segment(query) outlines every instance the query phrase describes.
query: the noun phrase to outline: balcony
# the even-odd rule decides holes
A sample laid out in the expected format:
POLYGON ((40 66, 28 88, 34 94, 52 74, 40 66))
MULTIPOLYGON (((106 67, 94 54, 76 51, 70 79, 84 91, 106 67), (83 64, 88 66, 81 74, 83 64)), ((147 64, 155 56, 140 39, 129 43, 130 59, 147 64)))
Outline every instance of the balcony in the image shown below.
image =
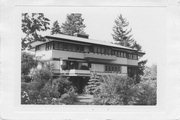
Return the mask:
POLYGON ((96 54, 97 53, 84 53, 84 57, 87 59, 95 59, 108 60, 113 61, 111 60, 115 60, 118 58, 116 56, 112 55, 96 54))
POLYGON ((82 70, 73 69, 69 70, 69 76, 90 76, 90 70, 82 70))
POLYGON ((75 69, 67 70, 62 70, 60 71, 59 69, 55 69, 54 71, 53 69, 53 73, 56 75, 69 76, 90 76, 91 75, 90 70, 79 70, 75 69))

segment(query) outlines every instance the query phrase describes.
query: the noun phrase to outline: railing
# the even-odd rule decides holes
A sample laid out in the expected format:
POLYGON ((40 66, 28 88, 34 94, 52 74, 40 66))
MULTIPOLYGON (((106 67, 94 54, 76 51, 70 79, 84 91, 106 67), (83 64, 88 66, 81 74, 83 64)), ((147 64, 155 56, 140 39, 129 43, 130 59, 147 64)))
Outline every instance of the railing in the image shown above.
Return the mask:
POLYGON ((90 70, 76 70, 78 69, 65 70, 55 69, 54 68, 53 73, 56 74, 67 76, 90 76, 90 70))
POLYGON ((84 76, 99 75, 126 75, 128 74, 117 72, 101 72, 97 71, 83 70, 73 69, 69 70, 65 70, 59 71, 61 70, 57 69, 52 71, 56 74, 57 74, 65 76, 84 76))
POLYGON ((72 69, 70 70, 69 71, 69 75, 72 76, 90 76, 90 70, 82 70, 72 69))

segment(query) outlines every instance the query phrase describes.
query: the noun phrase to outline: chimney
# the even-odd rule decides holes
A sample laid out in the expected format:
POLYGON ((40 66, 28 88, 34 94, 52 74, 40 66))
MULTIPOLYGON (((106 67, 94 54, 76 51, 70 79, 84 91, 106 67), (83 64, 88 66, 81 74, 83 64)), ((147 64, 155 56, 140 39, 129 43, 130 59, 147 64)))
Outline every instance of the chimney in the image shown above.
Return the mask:
POLYGON ((89 35, 87 34, 76 33, 75 36, 88 39, 89 37, 89 35))

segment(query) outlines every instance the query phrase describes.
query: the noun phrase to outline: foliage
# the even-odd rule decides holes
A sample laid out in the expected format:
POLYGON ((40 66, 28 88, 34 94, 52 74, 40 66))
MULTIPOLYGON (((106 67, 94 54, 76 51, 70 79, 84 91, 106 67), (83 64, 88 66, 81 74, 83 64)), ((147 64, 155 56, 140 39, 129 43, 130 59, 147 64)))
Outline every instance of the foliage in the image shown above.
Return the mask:
POLYGON ((51 71, 47 68, 43 68, 39 70, 36 70, 34 74, 32 74, 32 81, 38 84, 39 85, 38 88, 39 90, 42 89, 47 82, 52 80, 52 75, 51 71))
POLYGON ((24 82, 31 82, 32 78, 30 76, 26 75, 21 75, 21 81, 24 82))
POLYGON ((156 80, 157 78, 157 65, 153 64, 155 65, 150 66, 152 67, 148 67, 146 66, 144 70, 144 75, 142 77, 143 79, 148 80, 156 80))
POLYGON ((118 44, 123 45, 121 46, 126 46, 130 47, 133 41, 134 42, 133 38, 132 40, 132 35, 130 34, 132 30, 133 29, 129 29, 127 28, 129 24, 129 22, 124 18, 123 17, 120 13, 120 17, 119 15, 114 22, 115 22, 115 24, 113 28, 114 35, 113 33, 112 35, 114 40, 118 42, 118 44))
POLYGON ((59 93, 61 95, 66 93, 71 89, 73 89, 71 85, 71 82, 65 77, 60 77, 58 78, 53 80, 52 83, 52 87, 56 89, 59 93))
POLYGON ((132 90, 133 91, 135 91, 132 96, 132 100, 130 104, 139 105, 156 105, 157 95, 157 91, 156 93, 157 87, 157 85, 156 80, 144 80, 142 81, 138 84, 133 87, 132 90))
POLYGON ((66 104, 74 104, 72 103, 77 102, 77 96, 76 98, 77 95, 74 90, 73 88, 72 90, 68 91, 68 92, 63 94, 60 99, 60 102, 66 104))
POLYGON ((106 75, 107 76, 102 76, 103 81, 101 85, 100 86, 100 92, 99 92, 94 95, 95 99, 95 104, 110 105, 115 105, 119 104, 120 105, 127 105, 129 100, 132 93, 131 89, 134 84, 134 80, 130 78, 124 76, 120 76, 106 75))
POLYGON ((124 76, 104 76, 102 77, 103 81, 99 87, 99 91, 94 94, 94 104, 101 105, 156 105, 156 93, 157 85, 156 80, 150 80, 152 79, 146 80, 142 80, 140 83, 136 84, 135 85, 135 80, 124 76))
POLYGON ((39 33, 42 31, 45 31, 51 28, 48 27, 50 23, 49 22, 50 20, 49 19, 45 17, 43 13, 32 13, 31 15, 27 13, 23 13, 22 16, 22 24, 21 28, 23 32, 24 34, 25 32, 25 37, 21 39, 22 41, 21 40, 22 46, 22 50, 23 50, 30 47, 29 43, 33 42, 34 41, 42 41, 44 40, 44 36, 43 38, 39 33))
POLYGON ((31 76, 32 78, 31 82, 28 83, 24 82, 21 83, 21 103, 24 104, 42 104, 49 103, 50 101, 49 95, 50 96, 49 92, 47 92, 48 90, 45 92, 44 93, 44 88, 47 87, 48 83, 49 85, 52 79, 52 74, 49 70, 48 68, 44 68, 39 70, 37 68, 33 75, 31 76))
POLYGON ((84 23, 83 24, 84 20, 85 19, 83 19, 81 14, 79 13, 70 13, 72 14, 68 14, 66 20, 62 25, 61 27, 62 29, 62 33, 65 34, 73 36, 78 33, 83 34, 85 34, 84 29, 86 27, 84 23))
POLYGON ((139 61, 138 63, 137 76, 136 81, 138 84, 141 80, 141 76, 145 75, 144 74, 144 71, 146 67, 145 65, 147 62, 147 60, 141 60, 143 61, 139 61))
POLYGON ((37 69, 33 75, 32 73, 32 81, 28 83, 24 82, 21 83, 21 103, 24 104, 70 104, 76 101, 76 94, 74 89, 71 84, 72 83, 68 81, 68 78, 62 77, 54 79, 52 78, 52 74, 48 67, 38 70, 37 69))
POLYGON ((59 22, 57 20, 53 23, 53 27, 51 28, 51 32, 52 36, 54 34, 60 34, 61 32, 61 27, 59 26, 59 22))
MULTIPOLYGON (((132 29, 130 29, 128 28, 129 24, 129 23, 126 18, 125 18, 120 14, 116 19, 114 22, 115 22, 115 24, 113 28, 113 32, 114 32, 112 35, 114 40, 118 43, 115 44, 120 44, 120 45, 132 48, 137 50, 138 51, 136 52, 141 51, 142 47, 141 45, 136 42, 138 41, 135 41, 132 37, 132 29)), ((138 71, 137 74, 137 83, 141 82, 140 81, 140 78, 143 74, 144 68, 147 61, 148 60, 143 60, 138 62, 138 67, 139 67, 137 71, 138 71)))
POLYGON ((88 82, 88 84, 85 88, 85 92, 88 94, 93 94, 99 91, 99 87, 101 83, 101 81, 100 76, 94 75, 92 75, 88 82))
POLYGON ((21 57, 21 74, 24 75, 28 75, 30 71, 30 69, 37 66, 37 62, 34 58, 34 55, 32 55, 26 52, 22 52, 21 57))

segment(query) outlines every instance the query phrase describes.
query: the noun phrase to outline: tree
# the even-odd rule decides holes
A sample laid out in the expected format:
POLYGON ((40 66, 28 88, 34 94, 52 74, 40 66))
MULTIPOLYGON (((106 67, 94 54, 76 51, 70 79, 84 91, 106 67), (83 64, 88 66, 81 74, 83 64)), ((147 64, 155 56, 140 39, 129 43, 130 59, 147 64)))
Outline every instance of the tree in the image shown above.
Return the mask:
POLYGON ((138 63, 137 74, 136 81, 138 84, 141 80, 141 75, 142 77, 144 75, 144 71, 146 67, 145 65, 147 62, 147 60, 141 60, 143 61, 139 61, 138 63))
POLYGON ((130 34, 132 30, 133 29, 129 29, 127 28, 129 24, 129 22, 124 18, 123 17, 120 13, 120 17, 119 15, 114 22, 115 22, 115 24, 113 28, 113 30, 114 34, 112 34, 113 38, 117 43, 117 44, 121 44, 119 45, 130 47, 132 43, 133 41, 134 43, 134 39, 132 39, 132 35, 130 34))
POLYGON ((40 32, 45 31, 51 28, 48 27, 50 23, 49 22, 50 20, 49 19, 45 17, 43 13, 33 13, 30 15, 27 13, 23 13, 22 16, 22 24, 21 28, 23 32, 24 34, 25 32, 25 37, 24 37, 20 40, 22 40, 22 50, 23 50, 30 47, 29 43, 33 42, 34 41, 43 41, 45 40, 43 36, 40 35, 40 32))
POLYGON ((116 42, 116 44, 119 44, 123 46, 130 47, 137 50, 137 51, 141 51, 141 47, 142 48, 132 37, 132 33, 131 35, 132 29, 128 29, 129 23, 127 20, 128 19, 122 18, 124 17, 120 14, 121 15, 117 17, 114 22, 115 22, 115 24, 113 28, 113 32, 115 33, 112 34, 113 38, 116 42))
POLYGON ((62 29, 62 33, 65 34, 70 35, 72 36, 76 34, 76 33, 85 34, 84 29, 86 27, 84 23, 83 24, 84 20, 85 19, 83 19, 81 14, 79 13, 73 13, 69 15, 68 13, 66 20, 62 25, 61 27, 62 29))
POLYGON ((59 26, 59 22, 57 20, 53 23, 53 27, 51 28, 51 32, 52 36, 54 34, 60 34, 61 32, 61 27, 59 26))
MULTIPOLYGON (((132 48, 137 50, 137 52, 141 51, 142 48, 141 45, 138 44, 133 38, 131 33, 132 31, 132 29, 128 29, 129 23, 127 20, 128 19, 125 19, 121 14, 115 19, 114 23, 115 21, 115 24, 113 28, 113 32, 115 33, 112 34, 113 38, 116 42, 116 44, 117 44, 128 47, 132 48)), ((142 60, 144 61, 140 61, 138 62, 137 77, 137 82, 141 81, 140 80, 140 76, 143 75, 143 72, 145 68, 145 63, 146 65, 147 60, 142 60)))

